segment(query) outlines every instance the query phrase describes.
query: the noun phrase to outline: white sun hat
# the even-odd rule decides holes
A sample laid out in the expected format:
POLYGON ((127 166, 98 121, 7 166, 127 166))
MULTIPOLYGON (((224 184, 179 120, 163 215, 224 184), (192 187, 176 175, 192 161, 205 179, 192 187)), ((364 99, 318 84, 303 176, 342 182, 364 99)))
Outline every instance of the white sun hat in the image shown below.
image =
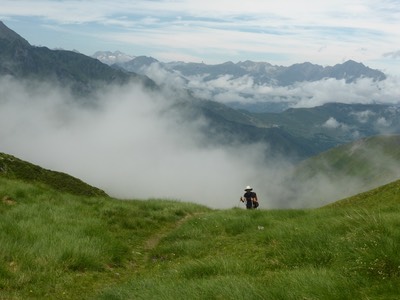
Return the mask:
POLYGON ((247 186, 245 189, 245 191, 254 189, 250 186, 247 186))

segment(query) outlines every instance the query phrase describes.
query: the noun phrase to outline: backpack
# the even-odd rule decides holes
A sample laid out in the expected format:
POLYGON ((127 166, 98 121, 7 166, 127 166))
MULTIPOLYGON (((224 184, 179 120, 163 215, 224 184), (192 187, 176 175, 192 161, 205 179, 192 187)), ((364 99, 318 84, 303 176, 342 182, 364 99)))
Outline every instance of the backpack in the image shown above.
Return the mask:
POLYGON ((256 192, 248 191, 244 194, 244 198, 246 199, 246 207, 249 208, 257 208, 259 205, 260 204, 256 201, 251 201, 255 198, 257 198, 256 192))

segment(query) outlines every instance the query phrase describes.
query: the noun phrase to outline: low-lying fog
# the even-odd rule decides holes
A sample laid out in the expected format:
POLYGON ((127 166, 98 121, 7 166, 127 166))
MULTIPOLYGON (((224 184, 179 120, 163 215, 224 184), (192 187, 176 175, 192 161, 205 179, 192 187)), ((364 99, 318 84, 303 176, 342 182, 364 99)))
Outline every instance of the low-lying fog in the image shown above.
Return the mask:
MULTIPOLYGON (((328 180, 322 179, 309 185, 324 191, 325 196, 320 203, 307 203, 307 194, 313 189, 302 189, 304 193, 293 198, 293 191, 289 189, 286 180, 291 167, 287 160, 264 162, 265 153, 268 149, 268 145, 257 144, 238 146, 212 146, 207 143, 207 137, 199 129, 208 125, 204 119, 190 120, 183 123, 179 110, 168 111, 171 99, 159 93, 146 91, 136 83, 122 87, 109 87, 97 95, 95 105, 82 105, 64 89, 45 83, 19 82, 4 76, 0 81, 0 151, 7 153, 49 169, 67 173, 104 190, 110 195, 122 199, 146 199, 151 198, 174 199, 199 203, 214 208, 244 207, 238 201, 247 185, 252 185, 260 200, 260 208, 276 208, 318 206, 341 196, 337 188, 328 180)), ((357 182, 343 181, 350 187, 357 186, 357 182)))

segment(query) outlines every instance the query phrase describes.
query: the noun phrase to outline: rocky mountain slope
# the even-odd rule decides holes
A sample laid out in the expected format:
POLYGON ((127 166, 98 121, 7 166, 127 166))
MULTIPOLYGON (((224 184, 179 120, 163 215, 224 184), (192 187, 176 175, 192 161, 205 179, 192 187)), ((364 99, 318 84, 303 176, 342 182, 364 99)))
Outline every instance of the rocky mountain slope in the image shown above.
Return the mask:
POLYGON ((76 52, 61 50, 51 50, 45 47, 38 47, 30 45, 29 42, 0 22, 0 75, 8 75, 15 78, 41 80, 51 80, 56 84, 67 87, 70 86, 75 95, 86 95, 97 88, 105 84, 116 83, 120 84, 133 80, 141 81, 150 86, 153 84, 147 77, 114 69, 104 64, 97 60, 76 52))

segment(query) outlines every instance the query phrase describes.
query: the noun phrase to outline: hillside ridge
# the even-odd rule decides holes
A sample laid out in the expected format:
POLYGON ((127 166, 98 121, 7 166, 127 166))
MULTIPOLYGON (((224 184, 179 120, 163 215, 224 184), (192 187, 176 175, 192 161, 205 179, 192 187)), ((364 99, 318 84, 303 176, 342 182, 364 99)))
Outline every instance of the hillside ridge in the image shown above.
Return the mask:
POLYGON ((0 25, 0 75, 8 75, 18 79, 24 78, 38 80, 49 80, 62 86, 71 88, 72 93, 76 96, 87 96, 105 84, 123 84, 133 81, 141 83, 146 87, 152 89, 156 87, 155 83, 146 76, 115 69, 103 63, 96 59, 74 51, 62 50, 51 50, 46 47, 33 46, 18 34, 9 28, 2 22, 0 25))
POLYGON ((17 158, 11 155, 0 152, 0 176, 10 179, 20 180, 33 183, 46 185, 58 191, 83 196, 97 196, 108 197, 108 195, 101 189, 91 186, 79 179, 65 173, 45 169, 39 166, 17 158))

